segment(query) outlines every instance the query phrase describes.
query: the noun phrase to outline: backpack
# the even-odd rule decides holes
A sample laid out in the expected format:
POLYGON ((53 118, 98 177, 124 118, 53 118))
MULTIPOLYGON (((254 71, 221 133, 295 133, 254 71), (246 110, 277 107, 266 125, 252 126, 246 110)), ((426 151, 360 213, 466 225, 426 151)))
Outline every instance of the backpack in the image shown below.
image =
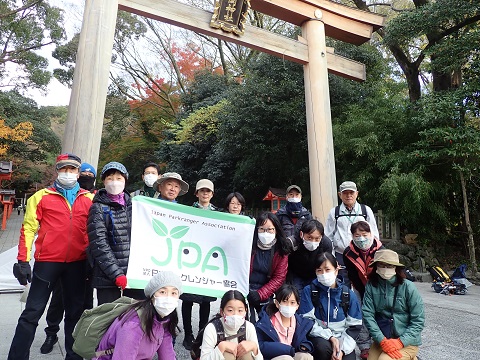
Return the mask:
POLYGON ((111 303, 106 303, 92 309, 88 309, 84 311, 76 325, 72 334, 74 339, 73 351, 84 358, 89 359, 103 355, 108 355, 113 353, 113 348, 97 352, 96 350, 103 336, 109 327, 117 317, 123 314, 131 305, 137 301, 128 297, 122 297, 111 303))
POLYGON ((337 227, 338 218, 344 216, 356 216, 360 215, 364 217, 365 221, 367 221, 367 212, 365 204, 359 204, 361 208, 361 214, 351 213, 344 214, 340 214, 340 205, 339 205, 335 207, 335 217, 336 225, 337 227))
POLYGON ((427 267, 427 269, 433 278, 434 283, 435 282, 441 282, 439 283, 445 282, 449 283, 452 282, 452 281, 447 273, 439 266, 430 266, 432 267, 427 267))
MULTIPOLYGON (((342 294, 341 299, 340 306, 343 310, 346 319, 348 312, 350 305, 350 294, 348 286, 347 286, 343 284, 342 287, 342 294)), ((319 291, 318 290, 314 290, 314 286, 316 289, 316 286, 312 282, 311 287, 311 297, 312 303, 314 307, 318 307, 320 311, 320 315, 322 313, 323 307, 320 301, 319 295, 319 291)))
MULTIPOLYGON (((217 335, 217 340, 216 345, 223 341, 227 341, 238 337, 238 343, 242 342, 242 341, 246 340, 246 326, 244 321, 243 325, 239 329, 236 334, 226 337, 225 336, 223 325, 221 321, 220 317, 216 317, 208 323, 212 323, 215 327, 217 335)), ((192 360, 199 360, 201 353, 201 347, 203 340, 204 331, 206 326, 198 332, 198 335, 194 341, 193 340, 192 347, 190 353, 192 360)))

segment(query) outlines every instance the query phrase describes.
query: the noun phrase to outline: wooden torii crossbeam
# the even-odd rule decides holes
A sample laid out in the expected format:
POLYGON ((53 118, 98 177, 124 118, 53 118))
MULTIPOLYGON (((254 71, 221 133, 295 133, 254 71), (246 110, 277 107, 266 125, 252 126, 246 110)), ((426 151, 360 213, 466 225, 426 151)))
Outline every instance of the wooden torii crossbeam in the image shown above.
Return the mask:
POLYGON ((244 35, 238 36, 209 26, 212 13, 172 0, 86 0, 82 30, 80 36, 74 79, 62 149, 79 155, 83 160, 93 164, 98 163, 101 136, 117 11, 120 9, 251 48, 302 64, 304 68, 306 110, 312 213, 318 219, 325 221, 330 209, 337 204, 337 196, 328 82, 328 72, 359 81, 365 80, 365 65, 335 54, 333 50, 326 47, 325 36, 358 45, 362 44, 370 39, 374 31, 384 25, 384 17, 348 7, 326 0, 250 0, 251 8, 270 16, 301 26, 302 36, 295 40, 246 24, 244 35))

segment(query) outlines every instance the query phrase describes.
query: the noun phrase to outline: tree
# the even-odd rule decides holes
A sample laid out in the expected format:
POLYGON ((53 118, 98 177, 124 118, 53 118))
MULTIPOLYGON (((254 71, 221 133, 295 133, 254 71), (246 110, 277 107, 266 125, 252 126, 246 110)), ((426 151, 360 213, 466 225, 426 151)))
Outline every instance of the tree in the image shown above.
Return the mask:
MULTIPOLYGON (((410 101, 414 102, 421 98, 421 89, 420 78, 427 79, 422 75, 422 71, 431 71, 432 82, 434 91, 446 90, 454 87, 458 80, 454 69, 444 69, 440 71, 434 68, 429 68, 429 63, 434 64, 440 56, 442 46, 453 38, 458 39, 469 33, 472 27, 478 27, 480 19, 480 3, 475 0, 412 0, 408 2, 404 9, 398 9, 394 7, 394 0, 381 3, 376 2, 369 5, 365 0, 352 0, 359 9, 369 11, 374 8, 391 9, 388 13, 392 18, 387 24, 386 29, 377 31, 395 58, 403 72, 408 85, 410 101)), ((460 59, 467 57, 470 52, 461 54, 460 59)), ((459 54, 456 50, 453 54, 459 54)))
POLYGON ((3 85, 17 89, 29 86, 43 88, 50 82, 51 74, 47 69, 48 59, 39 55, 34 51, 50 44, 59 44, 64 38, 62 10, 51 6, 45 0, 25 0, 21 2, 9 0, 0 0, 0 79, 4 80, 9 79, 8 83, 3 85), (15 64, 18 69, 13 76, 6 68, 7 63, 15 64))

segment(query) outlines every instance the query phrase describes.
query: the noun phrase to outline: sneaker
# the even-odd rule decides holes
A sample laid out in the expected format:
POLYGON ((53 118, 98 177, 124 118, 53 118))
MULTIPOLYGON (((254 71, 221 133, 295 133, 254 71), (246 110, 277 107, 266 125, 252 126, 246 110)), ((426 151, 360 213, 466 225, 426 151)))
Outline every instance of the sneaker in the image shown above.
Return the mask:
POLYGON ((182 344, 185 348, 186 350, 190 351, 192 348, 192 344, 194 340, 193 334, 186 334, 182 344))
POLYGON ((42 345, 40 349, 40 351, 42 354, 46 354, 50 353, 53 349, 54 345, 58 342, 58 338, 56 334, 54 335, 47 335, 45 342, 42 345))
POLYGON ((368 358, 369 354, 369 349, 363 349, 362 351, 361 349, 360 357, 361 359, 366 360, 368 358))

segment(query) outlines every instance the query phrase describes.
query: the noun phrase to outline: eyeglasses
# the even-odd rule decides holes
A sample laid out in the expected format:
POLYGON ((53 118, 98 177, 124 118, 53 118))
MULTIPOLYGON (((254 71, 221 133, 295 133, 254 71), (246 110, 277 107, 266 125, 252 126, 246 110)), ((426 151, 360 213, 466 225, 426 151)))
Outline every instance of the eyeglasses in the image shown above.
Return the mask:
POLYGON ((263 228, 259 227, 258 229, 258 233, 262 233, 267 232, 271 234, 274 234, 275 232, 275 228, 263 228))

